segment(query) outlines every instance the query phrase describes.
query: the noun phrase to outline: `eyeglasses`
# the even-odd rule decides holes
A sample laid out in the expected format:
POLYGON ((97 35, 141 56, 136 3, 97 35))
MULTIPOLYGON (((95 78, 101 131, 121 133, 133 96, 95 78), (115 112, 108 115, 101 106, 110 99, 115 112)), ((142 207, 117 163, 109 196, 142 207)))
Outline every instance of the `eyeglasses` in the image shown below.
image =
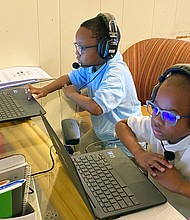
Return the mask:
POLYGON ((157 115, 161 114, 161 119, 162 117, 163 122, 171 126, 175 126, 177 122, 179 119, 190 118, 190 115, 186 116, 181 116, 166 110, 162 110, 152 102, 148 100, 146 101, 147 111, 147 112, 154 117, 159 116, 157 115))
POLYGON ((77 44, 79 43, 75 42, 74 44, 76 49, 81 56, 82 52, 84 52, 86 49, 91 48, 97 47, 99 45, 87 46, 82 46, 77 44))

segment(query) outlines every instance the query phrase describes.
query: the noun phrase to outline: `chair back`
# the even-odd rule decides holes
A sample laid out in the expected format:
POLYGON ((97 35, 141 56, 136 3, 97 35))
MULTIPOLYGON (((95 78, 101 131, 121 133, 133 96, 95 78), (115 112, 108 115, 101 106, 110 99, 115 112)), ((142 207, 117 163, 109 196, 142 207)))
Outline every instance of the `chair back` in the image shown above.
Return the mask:
POLYGON ((158 38, 154 38, 150 39, 146 39, 136 43, 127 49, 123 54, 123 59, 127 64, 130 70, 133 77, 137 92, 138 98, 143 106, 148 98, 149 100, 153 87, 158 83, 158 77, 170 67, 174 64, 181 63, 190 63, 190 42, 181 40, 174 39, 158 38))

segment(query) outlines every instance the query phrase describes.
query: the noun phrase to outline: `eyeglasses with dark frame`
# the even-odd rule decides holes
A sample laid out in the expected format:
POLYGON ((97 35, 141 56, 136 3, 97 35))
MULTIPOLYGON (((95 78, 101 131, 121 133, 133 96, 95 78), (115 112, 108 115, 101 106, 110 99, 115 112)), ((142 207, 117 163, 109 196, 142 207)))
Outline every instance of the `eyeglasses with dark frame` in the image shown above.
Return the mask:
POLYGON ((185 116, 181 116, 174 113, 170 111, 165 110, 161 110, 158 106, 151 101, 149 100, 146 101, 147 112, 154 117, 159 116, 157 115, 161 114, 161 118, 163 122, 171 126, 175 126, 177 122, 179 119, 190 118, 190 115, 185 116))
POLYGON ((81 56, 82 52, 84 52, 86 49, 93 48, 97 47, 99 45, 86 46, 82 46, 77 44, 79 43, 75 42, 74 44, 76 49, 81 56))

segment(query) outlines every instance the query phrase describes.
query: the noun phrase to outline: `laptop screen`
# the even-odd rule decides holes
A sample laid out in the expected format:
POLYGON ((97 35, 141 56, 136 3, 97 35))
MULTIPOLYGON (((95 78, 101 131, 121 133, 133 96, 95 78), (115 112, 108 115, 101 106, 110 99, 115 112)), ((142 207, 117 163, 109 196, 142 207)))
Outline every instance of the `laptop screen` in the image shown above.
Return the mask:
POLYGON ((49 135, 54 147, 55 147, 56 151, 61 162, 67 173, 71 179, 77 190, 88 208, 92 215, 93 217, 94 215, 91 206, 88 199, 88 195, 87 195, 81 182, 79 176, 77 172, 74 164, 71 158, 66 150, 64 146, 53 129, 52 128, 49 123, 45 117, 42 113, 40 113, 41 117, 49 135))

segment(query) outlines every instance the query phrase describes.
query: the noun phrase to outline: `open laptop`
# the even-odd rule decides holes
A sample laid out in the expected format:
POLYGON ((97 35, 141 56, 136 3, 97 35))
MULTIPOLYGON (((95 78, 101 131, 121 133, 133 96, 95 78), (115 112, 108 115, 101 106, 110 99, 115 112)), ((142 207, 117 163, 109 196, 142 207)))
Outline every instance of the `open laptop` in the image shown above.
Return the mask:
POLYGON ((118 148, 103 150, 95 152, 72 156, 69 155, 64 146, 50 125, 45 116, 41 114, 42 119, 45 126, 61 162, 71 179, 86 205, 94 218, 95 219, 113 219, 117 217, 152 207, 166 202, 166 198, 161 193, 147 178, 137 167, 122 150, 118 148), (114 183, 114 188, 110 185, 114 183), (92 164, 94 169, 90 168, 92 164), (109 180, 107 180, 111 178, 111 184, 109 180))
POLYGON ((16 88, 6 89, 0 90, 0 122, 28 118, 41 115, 40 114, 40 110, 43 114, 47 113, 45 111, 35 98, 28 93, 24 87, 14 87, 16 88))

